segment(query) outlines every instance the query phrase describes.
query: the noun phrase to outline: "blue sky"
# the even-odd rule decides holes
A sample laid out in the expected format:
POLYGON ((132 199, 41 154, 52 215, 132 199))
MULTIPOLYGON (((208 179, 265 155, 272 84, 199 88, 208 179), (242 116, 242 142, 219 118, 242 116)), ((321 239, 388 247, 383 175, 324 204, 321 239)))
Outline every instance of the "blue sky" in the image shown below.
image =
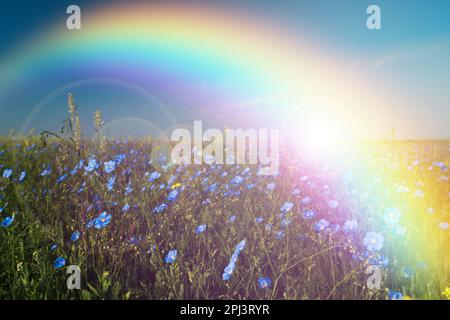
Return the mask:
MULTIPOLYGON (((392 93, 401 100, 411 102, 395 111, 401 116, 420 119, 423 124, 417 132, 405 134, 404 138, 450 138, 450 128, 448 124, 450 117, 450 0, 376 0, 368 1, 362 0, 256 1, 225 1, 226 5, 249 11, 253 14, 282 23, 292 31, 311 36, 327 50, 330 56, 342 57, 355 63, 351 67, 369 76, 382 80, 385 90, 392 93), (365 27, 366 17, 365 10, 369 4, 376 4, 381 7, 382 17, 382 30, 370 31, 365 27)), ((17 0, 3 4, 0 13, 0 61, 7 58, 14 49, 23 45, 56 23, 64 24, 66 18, 65 11, 68 4, 77 4, 87 11, 121 1, 27 1, 17 0)), ((28 110, 46 95, 41 92, 35 92, 14 101, 15 108, 5 107, 13 102, 7 97, 0 96, 0 133, 5 134, 11 128, 19 129, 28 110)), ((54 127, 54 117, 39 117, 33 125, 39 130, 54 127)), ((124 116, 124 111, 111 108, 109 117, 124 116)), ((129 111, 136 116, 139 111, 129 111)))

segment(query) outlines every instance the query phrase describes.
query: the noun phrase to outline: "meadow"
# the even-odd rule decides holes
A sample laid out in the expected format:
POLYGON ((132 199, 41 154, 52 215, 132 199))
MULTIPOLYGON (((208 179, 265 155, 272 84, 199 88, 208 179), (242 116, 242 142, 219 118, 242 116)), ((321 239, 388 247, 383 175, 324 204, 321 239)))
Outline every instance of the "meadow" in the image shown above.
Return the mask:
MULTIPOLYGON (((3 136, 0 141, 0 299, 443 299, 450 298, 449 217, 450 184, 448 178, 450 143, 446 141, 386 141, 357 143, 338 165, 325 156, 316 156, 286 147, 282 149, 279 175, 261 176, 256 165, 171 165, 151 155, 162 146, 149 139, 83 139, 78 130, 76 111, 72 108, 68 124, 72 131, 67 137, 3 136), (66 267, 77 264, 81 271, 81 290, 68 290, 66 267), (380 287, 368 287, 368 266, 380 269, 380 287)), ((101 125, 100 115, 96 114, 98 130, 101 125)))

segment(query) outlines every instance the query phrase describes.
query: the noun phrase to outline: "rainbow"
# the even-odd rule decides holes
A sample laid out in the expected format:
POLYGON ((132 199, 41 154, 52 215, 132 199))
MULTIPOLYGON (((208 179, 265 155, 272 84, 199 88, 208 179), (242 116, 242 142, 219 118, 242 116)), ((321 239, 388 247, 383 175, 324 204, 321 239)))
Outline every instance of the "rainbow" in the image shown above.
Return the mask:
POLYGON ((299 123, 313 122, 317 127, 326 126, 336 128, 332 134, 351 128, 349 134, 363 138, 369 133, 374 133, 384 122, 378 115, 383 114, 384 120, 389 111, 382 108, 392 104, 393 99, 382 95, 381 89, 374 98, 375 85, 364 79, 364 75, 353 72, 354 64, 348 61, 331 60, 326 49, 304 36, 288 31, 280 25, 225 7, 185 4, 125 4, 97 9, 91 12, 82 12, 82 30, 68 31, 64 24, 58 24, 30 43, 25 44, 1 64, 0 96, 17 87, 25 80, 48 81, 50 92, 63 84, 60 79, 87 79, 97 77, 104 77, 139 85, 157 95, 161 87, 170 84, 185 93, 173 92, 172 96, 181 96, 180 100, 194 98, 207 102, 203 107, 206 113, 243 112, 250 107, 257 108, 259 113, 266 113, 269 119, 280 118, 295 128, 299 128, 299 123), (323 118, 333 119, 334 124, 319 122, 323 118), (55 82, 51 79, 56 73, 55 82))

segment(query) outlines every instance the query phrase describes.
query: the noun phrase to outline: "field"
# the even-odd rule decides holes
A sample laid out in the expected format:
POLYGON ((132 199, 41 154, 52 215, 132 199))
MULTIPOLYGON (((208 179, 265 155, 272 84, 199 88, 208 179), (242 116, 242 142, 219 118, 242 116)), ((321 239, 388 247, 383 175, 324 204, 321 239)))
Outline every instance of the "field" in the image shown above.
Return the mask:
POLYGON ((258 176, 258 166, 232 165, 197 165, 183 166, 165 165, 150 156, 158 145, 147 139, 121 140, 81 140, 82 150, 78 152, 54 137, 43 144, 39 137, 10 137, 0 139, 0 299, 441 299, 450 298, 449 213, 450 184, 448 178, 450 144, 446 141, 372 142, 360 143, 337 165, 326 157, 315 157, 287 148, 282 151, 280 173, 276 176, 258 176), (68 290, 66 268, 75 264, 81 269, 81 290, 68 290))

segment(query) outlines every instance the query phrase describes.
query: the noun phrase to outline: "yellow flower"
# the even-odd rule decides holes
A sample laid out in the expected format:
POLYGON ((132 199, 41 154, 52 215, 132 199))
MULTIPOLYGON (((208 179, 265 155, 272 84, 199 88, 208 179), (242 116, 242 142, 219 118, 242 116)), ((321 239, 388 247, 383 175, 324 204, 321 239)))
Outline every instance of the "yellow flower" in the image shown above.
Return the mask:
POLYGON ((176 183, 172 185, 171 189, 174 189, 179 187, 180 186, 182 185, 180 183, 176 183))
POLYGON ((444 295, 449 301, 450 299, 450 287, 446 287, 442 293, 442 295, 444 295))

